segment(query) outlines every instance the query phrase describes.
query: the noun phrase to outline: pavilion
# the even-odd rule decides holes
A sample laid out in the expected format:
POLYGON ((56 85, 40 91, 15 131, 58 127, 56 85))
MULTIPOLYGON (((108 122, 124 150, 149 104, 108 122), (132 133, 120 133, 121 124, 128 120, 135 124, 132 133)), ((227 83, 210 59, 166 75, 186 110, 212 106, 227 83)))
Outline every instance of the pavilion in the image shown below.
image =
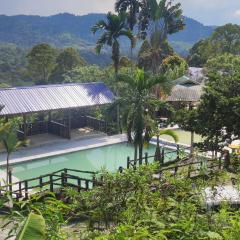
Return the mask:
POLYGON ((107 123, 103 121, 87 116, 90 110, 103 105, 110 104, 114 101, 115 96, 105 84, 101 82, 95 82, 93 83, 77 83, 69 84, 47 85, 25 87, 7 88, 0 89, 0 107, 1 105, 0 118, 7 119, 17 117, 22 117, 23 121, 18 130, 18 136, 21 140, 25 139, 29 136, 46 133, 50 133, 64 138, 71 139, 71 129, 83 127, 87 126, 100 129, 105 132, 107 128, 107 123), (28 120, 37 114, 42 116, 41 122, 40 120, 32 122, 28 120))

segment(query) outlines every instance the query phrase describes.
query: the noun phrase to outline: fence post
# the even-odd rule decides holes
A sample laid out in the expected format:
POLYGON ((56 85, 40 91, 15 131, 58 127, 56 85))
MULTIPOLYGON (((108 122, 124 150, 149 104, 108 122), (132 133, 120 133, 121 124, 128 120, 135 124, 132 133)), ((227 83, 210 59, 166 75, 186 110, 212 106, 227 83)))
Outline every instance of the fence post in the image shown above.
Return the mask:
POLYGON ((78 192, 82 191, 81 190, 81 179, 78 178, 78 182, 77 180, 78 184, 78 192))
POLYGON ((40 188, 44 187, 43 186, 43 179, 40 175, 39 182, 40 188))
POLYGON ((28 181, 25 181, 24 184, 25 195, 25 199, 28 199, 28 181))
POLYGON ((86 182, 85 180, 86 190, 89 190, 89 180, 86 180, 86 182))
POLYGON ((22 182, 19 182, 19 198, 22 197, 22 182))
POLYGON ((53 186, 53 177, 54 176, 50 175, 50 192, 53 192, 54 191, 53 186))
POLYGON ((9 181, 9 189, 10 195, 12 198, 12 172, 10 169, 8 173, 9 181))
POLYGON ((66 185, 67 181, 67 169, 64 169, 64 177, 65 175, 64 180, 64 185, 66 185))
POLYGON ((65 185, 65 173, 62 172, 61 175, 61 184, 63 188, 65 185))
POLYGON ((130 169, 130 157, 127 157, 127 169, 130 169))
POLYGON ((94 188, 96 185, 96 177, 94 173, 93 177, 93 181, 92 179, 93 185, 94 188))
POLYGON ((146 151, 145 156, 145 165, 148 165, 148 153, 146 151))

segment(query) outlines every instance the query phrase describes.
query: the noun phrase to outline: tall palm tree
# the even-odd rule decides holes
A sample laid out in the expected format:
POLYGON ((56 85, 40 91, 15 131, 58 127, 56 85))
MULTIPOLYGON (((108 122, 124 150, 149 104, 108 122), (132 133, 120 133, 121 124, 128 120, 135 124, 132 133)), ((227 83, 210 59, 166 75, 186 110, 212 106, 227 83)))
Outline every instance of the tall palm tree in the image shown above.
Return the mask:
POLYGON ((117 0, 115 4, 115 11, 121 13, 125 12, 128 13, 127 18, 127 20, 130 30, 133 31, 135 26, 138 21, 138 15, 141 8, 142 1, 140 0, 117 0))
POLYGON ((118 73, 119 65, 120 53, 120 49, 119 38, 122 37, 126 37, 131 41, 131 45, 135 47, 135 40, 133 35, 131 31, 127 26, 126 21, 126 14, 122 13, 118 15, 112 14, 110 11, 107 15, 107 16, 106 20, 101 20, 96 24, 92 27, 92 31, 94 34, 98 31, 102 31, 102 34, 98 40, 96 46, 96 51, 99 55, 104 45, 109 45, 112 49, 112 59, 114 63, 114 67, 116 75, 118 73))
MULTIPOLYGON (((141 0, 117 0, 115 4, 115 11, 121 13, 127 13, 127 21, 129 28, 132 32, 132 33, 134 32, 134 28, 138 21, 138 17, 142 2, 141 0)), ((133 59, 133 48, 132 44, 130 49, 131 59, 133 59)))
POLYGON ((124 118, 125 124, 127 128, 127 133, 128 141, 134 144, 135 152, 134 160, 137 160, 137 154, 139 158, 142 158, 143 153, 143 149, 144 143, 150 141, 151 132, 153 128, 156 108, 156 107, 162 103, 154 97, 151 90, 156 84, 160 84, 164 89, 169 89, 169 81, 165 76, 161 75, 157 75, 153 76, 146 72, 140 69, 137 69, 133 76, 125 75, 119 75, 118 80, 126 84, 126 88, 125 95, 117 100, 116 103, 121 105, 124 112, 124 118))
POLYGON ((182 11, 180 3, 173 5, 171 0, 160 0, 160 3, 156 0, 148 0, 146 4, 144 4, 140 13, 139 18, 139 23, 142 33, 146 36, 148 32, 150 35, 149 42, 151 47, 150 56, 152 60, 152 69, 155 74, 159 71, 159 66, 164 54, 170 51, 169 46, 167 42, 167 36, 177 32, 183 29, 185 25, 184 23, 184 19, 182 15, 182 11))

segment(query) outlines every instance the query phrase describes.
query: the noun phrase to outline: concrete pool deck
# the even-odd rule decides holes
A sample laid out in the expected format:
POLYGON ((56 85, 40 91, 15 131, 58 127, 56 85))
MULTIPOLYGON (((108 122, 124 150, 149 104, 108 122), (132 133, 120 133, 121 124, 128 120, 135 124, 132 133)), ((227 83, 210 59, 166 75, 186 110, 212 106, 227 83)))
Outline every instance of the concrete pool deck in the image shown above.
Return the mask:
MULTIPOLYGON (((56 156, 79 151, 94 148, 115 144, 127 141, 126 134, 118 134, 120 135, 109 136, 105 136, 93 138, 84 139, 70 140, 65 140, 58 143, 54 143, 30 148, 26 147, 13 153, 10 158, 10 164, 16 164, 35 160, 49 157, 56 156)), ((6 166, 6 153, 0 153, 0 167, 6 166)))

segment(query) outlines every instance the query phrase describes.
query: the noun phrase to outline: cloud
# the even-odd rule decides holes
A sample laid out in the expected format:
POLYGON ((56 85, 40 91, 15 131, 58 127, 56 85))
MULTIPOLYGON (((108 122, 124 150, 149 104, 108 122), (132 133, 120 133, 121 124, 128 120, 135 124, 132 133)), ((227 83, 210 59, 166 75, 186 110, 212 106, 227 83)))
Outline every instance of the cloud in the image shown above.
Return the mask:
POLYGON ((234 16, 240 18, 240 9, 239 9, 235 11, 234 16))

